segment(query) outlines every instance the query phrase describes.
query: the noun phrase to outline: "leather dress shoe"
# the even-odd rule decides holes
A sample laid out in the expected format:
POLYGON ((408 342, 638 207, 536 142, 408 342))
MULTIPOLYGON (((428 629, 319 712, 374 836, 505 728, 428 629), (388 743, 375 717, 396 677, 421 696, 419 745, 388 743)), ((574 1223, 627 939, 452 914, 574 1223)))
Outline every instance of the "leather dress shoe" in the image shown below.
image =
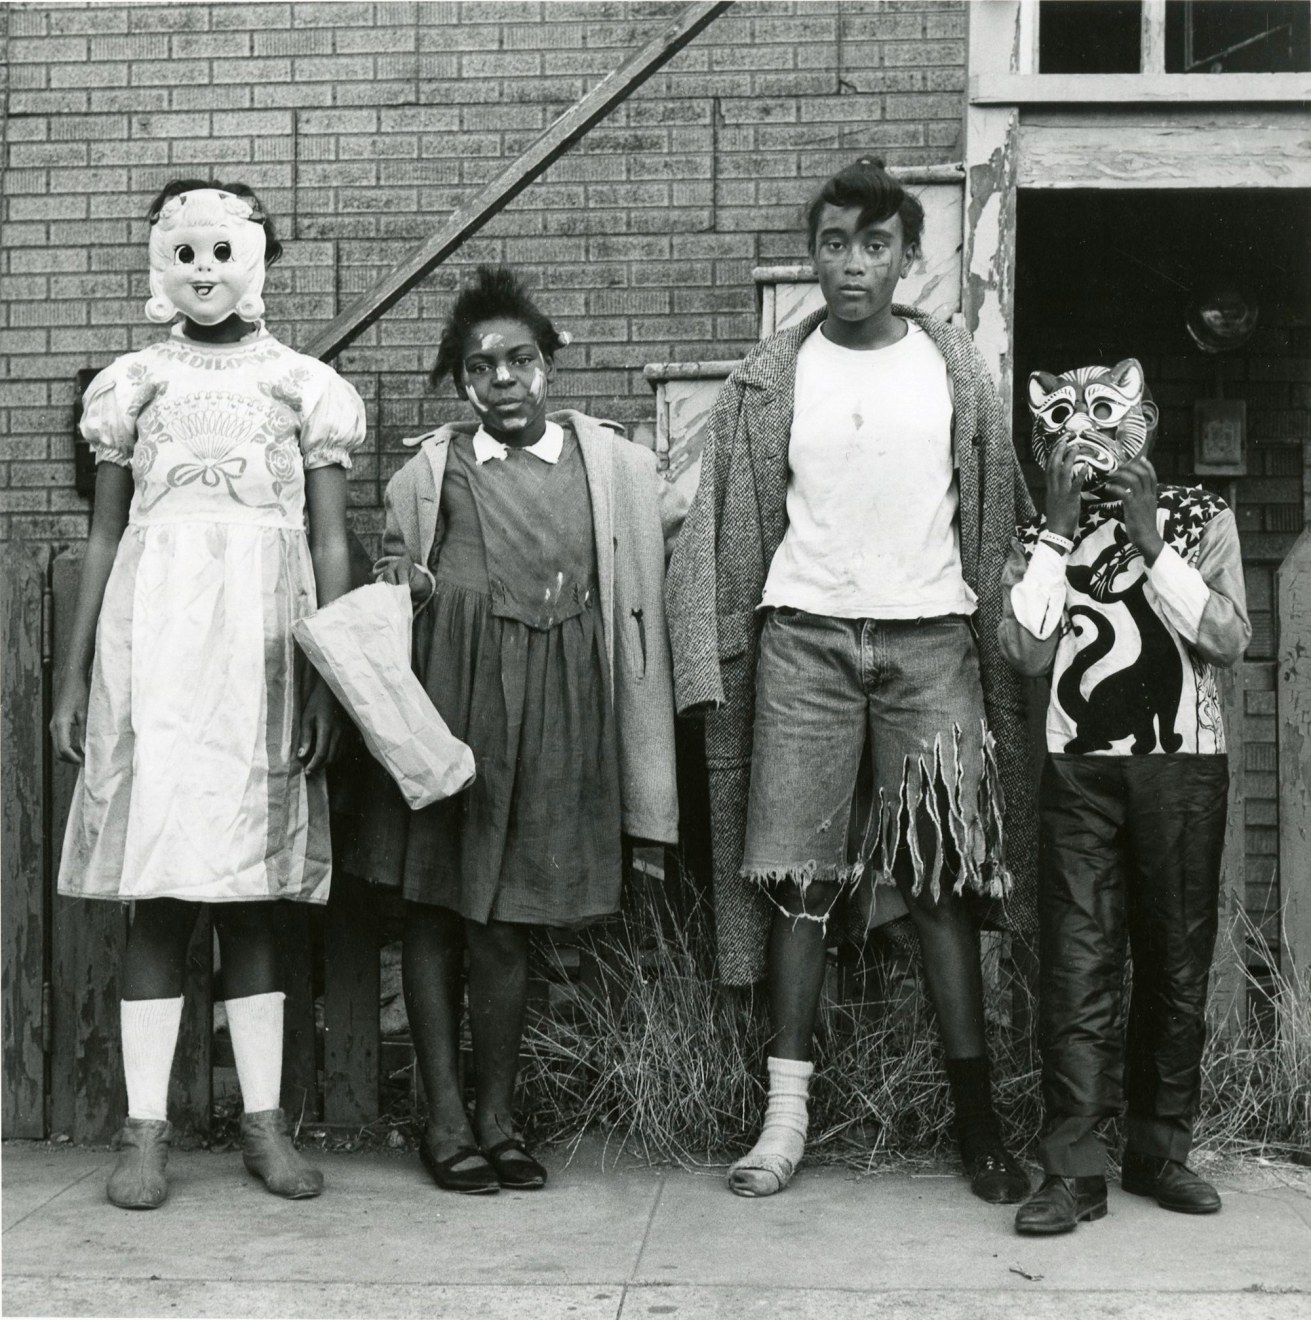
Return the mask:
POLYGON ((1107 1186, 1105 1178, 1100 1176, 1069 1177, 1049 1173, 1037 1191, 1016 1212, 1015 1226, 1017 1233, 1024 1235, 1054 1235, 1073 1231, 1079 1222, 1089 1222, 1105 1216, 1107 1212, 1107 1186))
POLYGON ((1121 1166, 1121 1185, 1124 1191, 1156 1200, 1162 1208, 1185 1214, 1209 1214, 1221 1210, 1221 1199, 1214 1187, 1180 1161, 1157 1157, 1150 1157, 1126 1152, 1121 1166))
POLYGON ((1029 1194, 1031 1185, 1027 1174, 1017 1160, 999 1142, 965 1161, 966 1172, 970 1179, 972 1193, 984 1201, 996 1204, 1012 1204, 1020 1202, 1029 1194))

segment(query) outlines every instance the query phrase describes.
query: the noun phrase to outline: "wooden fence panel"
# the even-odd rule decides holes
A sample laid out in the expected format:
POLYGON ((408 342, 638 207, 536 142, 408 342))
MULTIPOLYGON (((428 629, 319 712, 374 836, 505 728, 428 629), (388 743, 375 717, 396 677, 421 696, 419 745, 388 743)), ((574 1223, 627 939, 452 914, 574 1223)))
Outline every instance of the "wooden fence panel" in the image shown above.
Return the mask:
POLYGON ((1278 690, 1278 740, 1280 847, 1279 869, 1283 922, 1282 956, 1285 970, 1294 969, 1304 974, 1311 968, 1311 527, 1303 531, 1277 573, 1279 641, 1278 690))
POLYGON ((281 1105, 294 1122, 317 1120, 321 1115, 318 1069, 317 1035, 314 1017, 312 914, 304 904, 284 903, 279 905, 279 953, 284 993, 284 1036, 281 1105))
POLYGON ((170 1083, 168 1103, 169 1117, 180 1134, 202 1137, 210 1131, 213 1094, 212 1071, 213 1012, 213 931, 209 913, 204 911, 197 922, 186 956, 183 987, 184 1003, 170 1083))
POLYGON ((0 750, 0 910, 3 914, 3 947, 0 953, 3 1029, 3 1134, 7 1139, 45 1137, 46 1105, 43 987, 45 980, 45 773, 46 747, 43 656, 43 597, 46 590, 46 552, 12 545, 0 557, 0 750))
POLYGON ((359 1125, 374 1121, 379 1114, 380 991, 377 894, 357 878, 338 872, 334 875, 324 926, 324 1122, 359 1125))
POLYGON ((1213 972, 1212 1012, 1215 1030, 1236 1042, 1240 1040, 1246 1024, 1247 997, 1245 912, 1246 904, 1245 819, 1243 780, 1245 734, 1244 667, 1241 663, 1233 668, 1218 671, 1223 724, 1225 729, 1230 770, 1226 834, 1221 868, 1220 917, 1213 972))
MULTIPOLYGON (((52 894, 77 768, 57 763, 52 774, 51 831, 52 848, 51 967, 52 994, 51 1129, 80 1141, 107 1141, 121 1124, 126 1112, 119 1033, 119 969, 126 936, 126 913, 119 903, 61 898, 52 894)), ((50 569, 54 616, 53 653, 57 661, 66 648, 72 623, 82 559, 80 549, 59 555, 50 569)))

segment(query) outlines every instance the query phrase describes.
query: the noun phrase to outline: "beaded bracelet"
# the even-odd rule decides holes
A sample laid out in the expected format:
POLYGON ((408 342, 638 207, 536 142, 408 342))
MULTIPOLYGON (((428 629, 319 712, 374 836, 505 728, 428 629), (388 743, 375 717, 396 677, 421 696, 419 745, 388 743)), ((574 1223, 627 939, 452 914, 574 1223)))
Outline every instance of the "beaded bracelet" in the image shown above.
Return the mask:
POLYGON ((1044 529, 1039 535, 1038 540, 1063 554, 1069 554, 1074 548, 1073 540, 1062 536, 1049 530, 1044 529))

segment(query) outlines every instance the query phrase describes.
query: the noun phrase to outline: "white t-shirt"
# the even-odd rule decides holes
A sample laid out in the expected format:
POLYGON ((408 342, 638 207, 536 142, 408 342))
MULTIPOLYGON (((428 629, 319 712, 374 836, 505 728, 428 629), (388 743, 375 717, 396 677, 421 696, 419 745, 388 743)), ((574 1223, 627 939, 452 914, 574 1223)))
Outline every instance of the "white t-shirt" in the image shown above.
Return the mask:
POLYGON ((931 339, 912 322, 905 337, 878 350, 852 350, 833 344, 817 327, 798 354, 786 505, 789 526, 769 568, 762 605, 792 607, 832 617, 902 619, 973 613, 977 600, 962 575, 957 518, 959 499, 952 440, 952 404, 945 361, 931 339))

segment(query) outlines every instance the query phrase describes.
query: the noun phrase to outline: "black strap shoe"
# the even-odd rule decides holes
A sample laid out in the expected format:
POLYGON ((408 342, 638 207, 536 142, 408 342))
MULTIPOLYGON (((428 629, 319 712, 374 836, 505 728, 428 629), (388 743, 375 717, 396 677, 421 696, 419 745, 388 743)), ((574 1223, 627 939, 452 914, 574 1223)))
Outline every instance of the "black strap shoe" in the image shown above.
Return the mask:
POLYGON ((426 1132, 420 1136, 419 1153, 421 1161, 436 1184, 444 1190, 470 1195, 495 1194, 501 1189, 495 1170, 481 1151, 475 1146, 460 1147, 448 1158, 440 1161, 432 1150, 426 1132))
POLYGON ((1214 1187, 1180 1161, 1126 1152, 1121 1166, 1121 1187, 1129 1193, 1154 1199, 1162 1208, 1185 1214, 1211 1214, 1221 1210, 1222 1201, 1214 1187))
POLYGON ((535 1190, 546 1186, 547 1170, 534 1158, 520 1139, 512 1137, 486 1148, 483 1152, 495 1171, 501 1188, 512 1190, 535 1190))
POLYGON ((1050 1173, 1045 1177, 1040 1189, 1020 1207, 1016 1214, 1015 1225, 1017 1233, 1024 1235, 1054 1235, 1073 1231, 1079 1222, 1089 1222, 1104 1217, 1107 1212, 1107 1185, 1104 1177, 1096 1176, 1069 1178, 1050 1173))
POLYGON ((997 1204, 1012 1204, 1020 1202, 1029 1194, 1031 1187, 1029 1178, 1020 1164, 998 1141, 964 1161, 973 1194, 987 1202, 997 1204))

